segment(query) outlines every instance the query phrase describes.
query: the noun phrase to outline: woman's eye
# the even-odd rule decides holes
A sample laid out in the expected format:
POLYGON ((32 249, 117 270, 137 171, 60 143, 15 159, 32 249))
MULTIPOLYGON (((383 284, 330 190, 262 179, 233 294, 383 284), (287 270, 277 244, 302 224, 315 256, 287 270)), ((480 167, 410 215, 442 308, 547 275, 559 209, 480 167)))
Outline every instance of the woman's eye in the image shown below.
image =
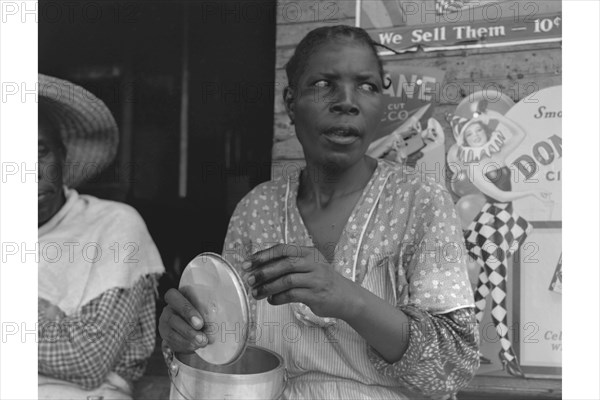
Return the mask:
POLYGON ((44 156, 48 154, 49 150, 47 146, 38 146, 38 157, 40 157, 44 156))
POLYGON ((321 88, 325 88, 329 86, 329 82, 325 80, 320 80, 314 83, 315 88, 316 87, 321 88))
POLYGON ((372 92, 377 92, 378 90, 377 86, 371 83, 363 83, 360 85, 360 89, 365 91, 372 92))

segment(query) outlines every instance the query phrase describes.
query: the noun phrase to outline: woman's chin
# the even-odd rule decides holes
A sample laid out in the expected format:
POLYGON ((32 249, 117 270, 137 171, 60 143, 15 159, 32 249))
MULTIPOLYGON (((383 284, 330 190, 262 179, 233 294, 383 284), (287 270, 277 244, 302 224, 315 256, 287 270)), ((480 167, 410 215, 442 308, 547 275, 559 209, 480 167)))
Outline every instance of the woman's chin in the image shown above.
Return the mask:
POLYGON ((38 226, 41 226, 51 218, 51 212, 48 211, 50 210, 44 209, 40 209, 42 210, 38 210, 38 226))
POLYGON ((340 170, 344 170, 349 168, 359 162, 364 158, 364 154, 340 153, 333 153, 335 154, 330 154, 323 159, 322 165, 327 168, 335 168, 340 170))
POLYGON ((44 197, 40 198, 38 195, 38 226, 40 226, 44 223, 51 219, 62 207, 64 203, 64 199, 59 195, 54 194, 48 197, 44 197))

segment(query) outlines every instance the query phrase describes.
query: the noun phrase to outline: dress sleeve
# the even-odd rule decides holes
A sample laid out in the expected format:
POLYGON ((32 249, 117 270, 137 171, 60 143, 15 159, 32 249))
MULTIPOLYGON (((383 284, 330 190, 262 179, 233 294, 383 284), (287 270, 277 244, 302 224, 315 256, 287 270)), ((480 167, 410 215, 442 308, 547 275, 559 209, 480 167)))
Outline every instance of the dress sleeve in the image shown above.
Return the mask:
POLYGON ((413 306, 404 306, 399 308, 409 317, 409 345, 401 360, 392 364, 388 363, 373 348, 369 346, 369 358, 378 371, 383 374, 398 379, 403 385, 412 390, 430 396, 439 396, 450 395, 467 386, 479 366, 478 343, 478 331, 473 308, 463 308, 445 314, 433 315, 423 310, 413 306))
POLYGON ((478 352, 479 332, 473 308, 473 296, 464 260, 464 244, 458 219, 450 196, 446 190, 437 183, 425 183, 416 191, 411 207, 411 217, 408 222, 407 232, 414 232, 408 246, 403 247, 399 274, 406 282, 402 289, 409 292, 399 296, 397 307, 409 317, 409 346, 400 361, 392 364, 385 361, 373 348, 369 346, 369 358, 379 372, 397 379, 405 386, 424 395, 441 397, 450 396, 468 384, 479 366, 479 356, 478 352))
MULTIPOLYGON (((76 314, 57 320, 48 319, 42 312, 38 317, 38 373, 74 383, 88 390, 100 386, 119 360, 131 339, 131 335, 137 333, 140 315, 144 308, 153 304, 147 304, 150 296, 154 301, 155 279, 150 276, 142 277, 131 289, 111 289, 89 302, 76 314)), ((144 334, 155 334, 153 330, 144 334)))

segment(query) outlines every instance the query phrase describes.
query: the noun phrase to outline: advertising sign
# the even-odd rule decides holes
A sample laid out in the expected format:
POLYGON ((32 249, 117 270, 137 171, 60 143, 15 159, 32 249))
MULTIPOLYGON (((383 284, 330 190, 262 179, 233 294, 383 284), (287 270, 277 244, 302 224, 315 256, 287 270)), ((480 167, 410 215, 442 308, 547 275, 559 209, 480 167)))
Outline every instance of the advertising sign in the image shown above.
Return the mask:
POLYGON ((376 158, 386 158, 407 164, 411 166, 422 166, 423 170, 436 165, 444 165, 444 135, 442 126, 432 116, 435 106, 435 89, 442 83, 445 74, 442 70, 422 67, 406 66, 397 61, 390 60, 384 63, 386 87, 383 91, 384 97, 384 113, 373 143, 369 149, 369 155, 376 158))
POLYGON ((527 198, 517 199, 514 204, 524 218, 530 221, 560 221, 562 217, 561 207, 562 201, 561 181, 562 175, 562 95, 561 86, 555 86, 538 91, 524 98, 507 112, 506 116, 520 125, 526 132, 526 137, 519 147, 507 159, 515 173, 513 184, 513 190, 522 191, 534 191, 547 194, 548 201, 542 203, 534 202, 527 198))
POLYGON ((390 48, 399 53, 417 49, 419 45, 426 51, 469 48, 507 46, 508 45, 522 43, 538 43, 560 41, 562 36, 561 13, 542 15, 532 20, 524 20, 516 21, 512 18, 503 19, 493 24, 486 21, 475 21, 468 23, 448 23, 415 27, 402 27, 373 30, 369 32, 372 38, 377 42, 390 48))
POLYGON ((562 295, 556 286, 556 270, 562 270, 561 229, 543 228, 535 225, 534 230, 523 245, 520 256, 515 261, 515 302, 514 308, 515 316, 514 323, 520 333, 520 340, 515 342, 522 369, 527 376, 542 376, 560 375, 562 368, 562 295))
POLYGON ((477 92, 463 100, 449 118, 455 142, 448 150, 447 159, 457 172, 451 179, 449 189, 459 198, 456 204, 457 212, 463 225, 465 241, 471 260, 469 269, 478 270, 475 292, 476 314, 480 325, 487 310, 486 305, 491 300, 491 317, 501 344, 499 358, 511 375, 519 376, 560 374, 562 341, 561 326, 562 259, 561 240, 562 94, 560 85, 543 89, 525 97, 515 104, 503 93, 491 91, 477 92), (514 274, 513 292, 509 292, 509 270, 514 274), (513 316, 507 304, 508 296, 514 299, 513 316), (509 329, 510 316, 517 329, 509 329))
POLYGON ((498 0, 437 0, 432 8, 429 2, 406 1, 358 0, 360 10, 357 14, 357 25, 367 29, 374 41, 389 48, 381 51, 382 56, 421 49, 428 51, 506 46, 519 44, 556 42, 562 40, 562 15, 559 2, 553 2, 559 5, 541 11, 541 6, 536 2, 529 2, 523 5, 516 1, 498 0))

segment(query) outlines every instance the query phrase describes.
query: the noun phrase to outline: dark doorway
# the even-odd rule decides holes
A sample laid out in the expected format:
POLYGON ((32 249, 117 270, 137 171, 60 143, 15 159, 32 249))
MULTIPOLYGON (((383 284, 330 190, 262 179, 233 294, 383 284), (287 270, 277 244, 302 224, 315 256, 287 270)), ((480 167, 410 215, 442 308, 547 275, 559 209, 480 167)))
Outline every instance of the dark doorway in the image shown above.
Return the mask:
POLYGON ((271 147, 273 134, 273 99, 275 56, 275 1, 106 1, 84 2, 42 0, 39 4, 39 72, 79 83, 105 101, 114 114, 122 133, 118 158, 110 168, 78 190, 104 198, 127 202, 141 213, 160 251, 168 273, 161 283, 161 291, 177 285, 180 272, 189 260, 202 251, 220 252, 230 215, 236 203, 255 185, 270 178, 271 147))

